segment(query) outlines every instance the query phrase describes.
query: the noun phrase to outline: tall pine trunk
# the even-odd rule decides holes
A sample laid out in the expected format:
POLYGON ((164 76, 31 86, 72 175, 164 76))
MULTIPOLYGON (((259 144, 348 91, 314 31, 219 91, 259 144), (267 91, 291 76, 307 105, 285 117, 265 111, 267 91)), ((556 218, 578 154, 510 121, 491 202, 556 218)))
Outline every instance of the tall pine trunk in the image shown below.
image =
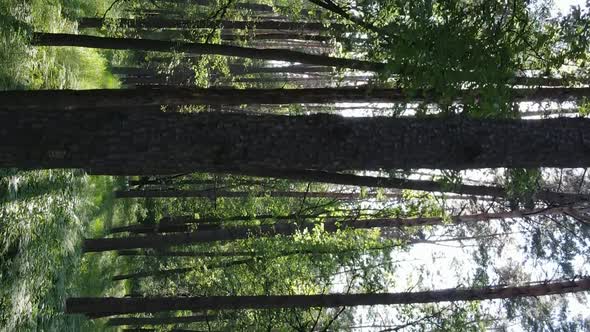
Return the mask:
MULTIPOLYGON (((236 240, 252 237, 290 236, 303 231, 312 231, 318 224, 310 222, 304 222, 299 224, 279 222, 278 223, 255 226, 237 226, 231 225, 219 230, 207 230, 190 232, 191 226, 186 224, 184 228, 177 224, 172 230, 177 230, 181 233, 163 234, 151 234, 144 236, 135 236, 114 238, 88 239, 84 241, 84 252, 96 252, 114 250, 144 248, 164 248, 177 245, 236 240)), ((444 225, 444 219, 435 217, 426 218, 387 218, 352 220, 329 219, 323 222, 323 232, 334 233, 346 229, 366 229, 396 227, 415 227, 431 225, 444 225)), ((516 218, 541 214, 553 214, 562 213, 564 209, 548 209, 507 212, 492 214, 481 214, 452 217, 452 221, 457 224, 487 221, 494 219, 516 218)))
POLYGON ((193 54, 211 54, 256 59, 295 62, 307 64, 372 71, 381 71, 385 69, 385 64, 367 61, 339 58, 321 55, 315 55, 295 51, 278 49, 262 49, 225 45, 201 43, 191 43, 145 39, 103 37, 69 34, 53 34, 36 32, 33 36, 32 44, 38 46, 69 46, 108 49, 119 49, 164 52, 177 52, 193 54))
POLYGON ((226 310, 331 307, 426 303, 434 303, 452 301, 474 301, 494 299, 512 299, 524 297, 532 297, 579 292, 590 290, 590 278, 579 278, 581 279, 541 283, 522 286, 502 286, 466 289, 456 288, 439 290, 401 293, 369 294, 292 295, 266 296, 228 296, 194 297, 129 298, 69 298, 66 302, 66 312, 90 315, 104 314, 109 315, 167 311, 174 310, 226 310))
MULTIPOLYGON (((83 90, 37 90, 0 92, 0 100, 5 110, 66 109, 109 108, 134 106, 187 105, 191 104, 222 105, 264 104, 268 105, 287 104, 309 104, 356 103, 376 103, 380 102, 403 103, 411 101, 437 102, 437 97, 429 91, 416 91, 410 98, 406 90, 394 88, 374 88, 358 87, 282 89, 268 89, 196 88, 164 86, 160 87, 147 87, 139 89, 105 89, 83 90)), ((545 100, 564 101, 581 99, 590 95, 590 88, 541 88, 537 89, 516 89, 511 92, 515 101, 540 101, 545 100)), ((459 100, 477 95, 477 90, 466 90, 459 93, 459 100)))
MULTIPOLYGON (((505 187, 482 185, 454 184, 445 184, 439 181, 425 180, 418 180, 388 177, 380 177, 312 170, 283 169, 269 168, 252 168, 236 167, 238 168, 214 169, 207 170, 214 173, 233 174, 264 178, 288 179, 292 181, 314 182, 378 188, 401 189, 434 192, 440 192, 453 193, 461 195, 482 196, 488 196, 496 198, 509 198, 509 194, 505 187)), ((551 191, 542 189, 534 193, 534 199, 560 205, 568 204, 581 201, 586 201, 590 200, 590 195, 584 194, 551 191)))
MULTIPOLYGON (((215 28, 228 29, 236 29, 279 30, 283 30, 291 32, 298 31, 324 31, 327 29, 325 24, 321 22, 293 22, 274 20, 253 21, 205 20, 170 19, 158 16, 154 17, 149 17, 133 19, 120 18, 118 19, 106 19, 95 17, 83 17, 78 20, 78 26, 80 29, 89 28, 100 28, 106 23, 137 29, 211 29, 215 28)), ((332 24, 329 26, 333 29, 343 30, 346 26, 338 24, 332 24)))
MULTIPOLYGON (((542 215, 553 215, 571 212, 571 208, 552 208, 550 209, 542 209, 520 210, 507 212, 487 213, 453 216, 449 218, 434 217, 396 218, 373 218, 350 221, 348 217, 336 218, 328 218, 325 225, 330 229, 334 223, 340 224, 342 228, 350 227, 357 228, 361 225, 366 225, 366 228, 397 227, 407 227, 438 226, 448 224, 464 224, 481 222, 485 222, 496 219, 500 219, 521 218, 542 215)), ((198 230, 211 230, 214 228, 207 228, 207 224, 198 224, 198 219, 187 219, 184 223, 164 223, 144 225, 140 224, 118 227, 111 230, 110 234, 128 231, 134 233, 149 233, 188 232, 194 229, 196 223, 198 226, 198 230)), ((236 226, 228 225, 224 227, 232 228, 236 226)), ((221 228, 221 225, 212 225, 216 227, 221 228)), ((296 219, 294 215, 291 219, 296 219)), ((304 216, 299 216, 299 218, 304 218, 304 216)))
POLYGON ((550 119, 537 121, 469 119, 457 118, 392 118, 388 117, 348 118, 332 115, 297 116, 221 114, 212 112, 184 113, 127 110, 117 111, 88 109, 84 111, 15 111, 4 108, 0 110, 0 123, 11 124, 0 129, 0 167, 33 169, 44 168, 83 168, 94 174, 133 175, 176 174, 201 170, 243 167, 312 169, 333 171, 425 168, 440 169, 456 169, 502 167, 590 167, 590 119, 550 119))
POLYGON ((345 200, 354 200, 366 198, 374 198, 378 197, 391 198, 400 198, 400 193, 387 193, 379 194, 367 193, 363 194, 359 193, 333 192, 316 192, 276 191, 243 191, 207 190, 187 190, 173 189, 169 190, 165 189, 160 190, 154 189, 152 190, 120 190, 115 192, 115 198, 152 198, 181 197, 208 198, 213 200, 220 197, 225 198, 238 198, 261 197, 288 198, 323 198, 345 200))

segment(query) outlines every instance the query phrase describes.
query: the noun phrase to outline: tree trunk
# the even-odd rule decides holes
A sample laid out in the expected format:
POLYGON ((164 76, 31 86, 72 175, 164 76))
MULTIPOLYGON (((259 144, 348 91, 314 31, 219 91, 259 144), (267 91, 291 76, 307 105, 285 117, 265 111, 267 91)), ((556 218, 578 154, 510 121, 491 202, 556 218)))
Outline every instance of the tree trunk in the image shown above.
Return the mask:
POLYGON ((511 299, 525 297, 534 297, 579 292, 590 290, 590 278, 579 278, 581 279, 533 284, 522 286, 501 286, 465 289, 456 288, 428 291, 397 293, 373 294, 345 294, 311 295, 245 296, 182 297, 138 298, 70 298, 66 300, 66 313, 74 313, 91 315, 102 314, 112 315, 148 312, 158 312, 176 310, 229 310, 262 309, 359 306, 364 305, 383 305, 449 302, 458 301, 475 301, 493 299, 511 299))
POLYGON ((221 40, 298 40, 309 41, 328 42, 334 38, 330 36, 325 36, 313 34, 295 33, 256 33, 244 35, 224 33, 221 33, 221 40))
POLYGON ((219 230, 223 227, 219 224, 144 224, 136 224, 134 225, 124 226, 120 227, 116 227, 110 230, 110 234, 114 234, 124 232, 129 232, 135 234, 165 233, 189 232, 196 229, 199 231, 206 231, 219 230))
MULTIPOLYGON (((385 218, 355 219, 351 221, 349 217, 337 218, 329 218, 324 224, 324 228, 328 231, 335 227, 335 223, 339 224, 341 228, 345 228, 349 227, 354 228, 413 227, 430 226, 436 226, 448 224, 459 224, 474 223, 488 221, 495 219, 501 219, 520 218, 541 215, 550 215, 568 213, 572 208, 561 208, 544 209, 519 210, 515 211, 494 213, 487 213, 453 216, 447 219, 438 217, 394 218, 385 218)), ((133 225, 114 228, 110 232, 111 234, 129 231, 136 234, 141 233, 147 233, 188 232, 194 229, 194 225, 199 222, 197 218, 191 220, 189 216, 184 223, 165 223, 146 225, 133 225)), ((206 231, 216 229, 220 229, 222 225, 212 225, 216 227, 207 228, 206 225, 198 225, 198 231, 206 231)), ((224 227, 231 228, 236 227, 236 225, 227 225, 224 227)), ((289 219, 295 219, 294 216, 289 219)))
POLYGON ((150 234, 143 236, 120 237, 116 238, 90 239, 85 240, 83 246, 83 252, 100 252, 114 250, 146 248, 165 248, 173 246, 177 246, 220 241, 230 241, 242 239, 246 239, 250 237, 269 237, 277 235, 281 235, 288 236, 306 230, 310 232, 315 228, 316 224, 312 223, 307 223, 300 225, 281 223, 283 224, 252 226, 246 226, 216 230, 166 234, 150 234))
POLYGON ((186 316, 164 317, 128 317, 114 318, 110 319, 106 322, 106 326, 125 326, 132 325, 136 326, 149 325, 158 325, 181 324, 185 324, 199 322, 204 322, 217 320, 220 317, 213 315, 195 315, 191 316, 186 316))
MULTIPOLYGON (((297 255, 322 255, 326 254, 335 255, 350 252, 355 252, 364 249, 350 249, 334 251, 335 250, 320 250, 314 249, 285 251, 274 253, 269 256, 265 256, 255 252, 245 251, 247 252, 162 252, 155 254, 165 257, 223 257, 246 256, 251 258, 230 262, 227 266, 234 266, 253 262, 257 262, 264 258, 273 259, 297 255)), ((187 272, 194 269, 194 267, 188 267, 186 268, 179 268, 167 270, 153 271, 148 271, 124 275, 114 276, 112 281, 136 278, 142 278, 154 276, 169 276, 187 272)), ((131 256, 148 255, 139 251, 124 250, 117 253, 123 253, 123 256, 131 256)), ((372 248, 367 250, 383 250, 401 246, 401 244, 394 244, 386 247, 372 248)), ((221 267, 225 266, 212 265, 207 268, 221 267)), ((415 243, 424 243, 424 240, 416 240, 415 243)))
MULTIPOLYGON (((232 174, 265 178, 269 177, 274 178, 287 179, 294 181, 325 183, 365 187, 414 190, 420 191, 453 193, 461 195, 482 196, 488 196, 498 198, 509 198, 509 194, 504 187, 481 185, 453 184, 444 184, 438 181, 426 180, 417 180, 389 177, 389 178, 330 172, 314 170, 280 169, 257 167, 259 168, 242 168, 210 169, 206 171, 215 173, 232 174)), ((563 205, 581 201, 586 201, 590 200, 590 196, 586 194, 582 194, 544 190, 540 190, 534 194, 534 199, 559 205, 563 205)))
POLYGON ((38 46, 69 46, 108 49, 120 49, 165 52, 177 52, 193 54, 211 54, 256 59, 283 61, 325 66, 329 66, 379 72, 385 69, 385 64, 367 61, 339 58, 321 55, 310 54, 288 50, 276 49, 261 49, 227 45, 200 43, 191 43, 145 39, 103 37, 67 34, 37 33, 33 34, 32 44, 38 46))
POLYGON ((112 228, 109 233, 112 234, 124 232, 143 233, 166 232, 167 229, 172 229, 176 226, 182 226, 186 224, 191 224, 196 225, 200 229, 207 226, 216 227, 222 222, 242 221, 265 220, 269 219, 284 220, 298 220, 318 217, 320 214, 301 214, 279 215, 267 214, 269 215, 258 215, 254 216, 248 215, 244 215, 228 217, 208 217, 196 218, 192 216, 171 216, 162 218, 159 223, 153 224, 135 224, 117 227, 112 228))
POLYGON ((235 191, 213 190, 120 190, 115 192, 115 198, 171 198, 181 197, 206 198, 213 200, 220 197, 225 198, 239 198, 262 197, 285 198, 323 198, 343 200, 353 200, 382 197, 389 198, 400 198, 400 193, 388 193, 378 194, 368 193, 364 194, 358 193, 326 192, 306 192, 284 191, 266 191, 262 192, 252 191, 235 191))
POLYGON ((362 18, 350 14, 345 10, 333 2, 329 0, 307 0, 318 6, 359 26, 367 30, 375 33, 382 38, 388 37, 391 34, 386 30, 376 26, 362 18))
MULTIPOLYGON (((290 236, 306 230, 310 232, 319 224, 311 222, 305 222, 300 224, 288 223, 278 223, 255 226, 228 226, 224 229, 189 232, 191 226, 185 225, 186 232, 169 234, 152 234, 143 236, 96 239, 85 239, 83 248, 85 252, 97 252, 113 250, 145 248, 164 248, 177 245, 236 240, 254 237, 290 236)), ((396 227, 416 227, 430 225, 444 225, 444 219, 436 217, 423 217, 421 218, 387 218, 352 220, 329 219, 323 222, 323 232, 334 233, 346 229, 366 229, 396 227)), ((487 221, 494 219, 517 218, 540 214, 552 214, 563 213, 563 209, 558 208, 554 209, 529 210, 489 214, 481 214, 451 217, 452 222, 459 224, 487 221)))
MULTIPOLYGON (((106 23, 137 29, 213 29, 217 28, 222 29, 231 29, 284 30, 291 32, 296 31, 323 31, 327 30, 328 26, 320 22, 294 22, 267 20, 268 21, 232 21, 224 20, 220 21, 210 20, 200 20, 170 19, 159 17, 150 17, 134 19, 118 18, 120 19, 105 19, 94 17, 83 17, 78 20, 78 25, 79 29, 90 28, 100 28, 106 23)), ((337 24, 330 24, 329 28, 340 30, 345 30, 345 25, 337 24)))
POLYGON ((366 118, 348 118, 332 115, 297 116, 221 114, 213 112, 185 113, 126 110, 122 111, 88 110, 82 111, 13 111, 5 107, 0 110, 0 123, 10 123, 0 129, 0 167, 32 169, 47 168, 85 168, 92 174, 129 175, 176 174, 209 169, 231 169, 238 165, 248 168, 277 168, 316 169, 333 171, 426 168, 436 169, 568 167, 590 167, 590 119, 550 119, 537 121, 511 120, 370 117, 366 118))
MULTIPOLYGON (((403 89, 391 88, 382 89, 359 87, 289 89, 253 89, 207 88, 171 87, 163 86, 161 87, 148 87, 137 89, 56 90, 40 90, 8 91, 0 92, 0 100, 5 110, 65 109, 72 110, 77 109, 127 107, 131 105, 138 107, 147 106, 200 104, 207 105, 223 105, 264 104, 268 105, 287 104, 314 104, 351 103, 376 103, 380 102, 401 103, 422 101, 427 102, 437 102, 437 97, 428 91, 418 91, 410 98, 403 89)), ((590 96, 590 88, 542 88, 538 89, 519 89, 511 91, 515 101, 541 101, 545 100, 562 101, 571 101, 590 96)), ((477 90, 461 91, 462 96, 456 102, 460 102, 464 98, 477 95, 477 90)))
MULTIPOLYGON (((262 12, 274 12, 275 8, 284 10, 288 7, 275 5, 272 6, 265 4, 246 2, 239 2, 231 5, 237 9, 241 9, 262 12)), ((158 2, 176 3, 182 5, 194 4, 204 6, 211 6, 216 5, 216 2, 211 0, 158 0, 158 2)), ((307 12, 305 9, 303 11, 307 12)))
POLYGON ((246 67, 242 65, 230 65, 230 71, 235 75, 255 74, 272 73, 291 73, 295 74, 316 73, 334 73, 333 68, 326 67, 322 66, 316 66, 298 65, 288 66, 266 67, 258 67, 254 66, 250 67, 246 67))

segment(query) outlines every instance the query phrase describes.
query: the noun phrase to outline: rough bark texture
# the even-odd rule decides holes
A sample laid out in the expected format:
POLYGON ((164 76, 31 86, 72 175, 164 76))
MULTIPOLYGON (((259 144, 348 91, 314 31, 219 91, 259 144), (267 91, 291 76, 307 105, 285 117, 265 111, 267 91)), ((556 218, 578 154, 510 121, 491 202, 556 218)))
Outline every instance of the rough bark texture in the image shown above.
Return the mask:
POLYGON ((300 225, 283 223, 283 224, 238 227, 216 230, 166 234, 150 234, 143 236, 137 236, 113 238, 93 239, 85 239, 83 246, 83 252, 100 252, 113 250, 147 248, 167 248, 167 247, 219 241, 229 241, 249 238, 250 237, 268 237, 278 235, 288 236, 304 230, 312 231, 317 224, 311 223, 307 223, 300 225))
MULTIPOLYGON (((212 20, 195 20, 173 19, 158 17, 150 17, 134 19, 128 19, 124 18, 116 19, 104 19, 96 17, 83 17, 78 20, 80 29, 89 28, 101 28, 105 23, 109 23, 136 29, 195 29, 206 28, 239 29, 281 30, 292 31, 323 31, 328 29, 328 26, 320 22, 293 22, 273 20, 259 21, 234 21, 224 20, 220 21, 212 20)), ((342 30, 346 26, 339 24, 330 24, 329 28, 342 30)))
MULTIPOLYGON (((59 90, 44 90, 8 91, 0 92, 0 100, 5 110, 66 109, 106 108, 131 106, 138 107, 147 106, 200 104, 207 105, 221 105, 266 104, 270 105, 283 104, 313 104, 391 102, 415 102, 419 101, 436 102, 437 98, 429 90, 418 91, 410 98, 405 90, 393 88, 379 89, 359 87, 282 89, 251 89, 211 88, 205 89, 163 85, 156 87, 144 87, 132 89, 59 90)), ((512 92, 515 101, 541 101, 546 100, 561 101, 576 100, 590 95, 590 88, 540 88, 536 89, 517 89, 512 92)), ((462 91, 463 97, 470 95, 476 95, 478 91, 462 91)))
POLYGON ((353 200, 367 198, 385 197, 390 198, 396 198, 401 197, 399 193, 393 193, 376 194, 368 193, 364 194, 356 193, 334 192, 311 192, 279 191, 236 191, 214 190, 180 190, 176 189, 168 190, 146 190, 125 190, 115 191, 115 198, 144 198, 148 197, 153 198, 178 197, 208 198, 213 200, 219 197, 230 198, 268 197, 282 198, 322 198, 346 200, 353 200))
POLYGON ((468 289, 457 288, 429 291, 402 293, 370 294, 336 294, 324 295, 256 296, 172 297, 164 298, 71 298, 66 301, 66 313, 97 314, 122 314, 148 312, 159 312, 173 310, 224 310, 329 307, 335 307, 367 305, 381 305, 442 302, 447 301, 469 301, 493 299, 529 297, 570 293, 590 290, 590 277, 581 279, 544 283, 522 286, 502 286, 468 289))
POLYGON ((590 167, 590 119, 550 119, 538 121, 514 120, 478 120, 433 118, 427 119, 378 117, 364 118, 347 118, 331 115, 295 116, 222 114, 209 112, 188 114, 184 113, 141 111, 13 111, 2 109, 0 113, 0 123, 11 124, 0 128, 0 167, 11 167, 28 169, 51 168, 84 168, 93 174, 132 175, 175 174, 208 169, 229 169, 241 167, 316 169, 334 171, 424 168, 441 169, 457 169, 499 167, 590 167))
POLYGON ((120 49, 165 52, 177 52, 193 54, 213 54, 265 60, 272 60, 303 63, 308 64, 373 71, 381 71, 385 69, 385 64, 359 60, 337 58, 321 55, 315 55, 295 51, 278 49, 262 49, 225 45, 198 43, 175 42, 149 39, 120 38, 102 37, 68 34, 34 33, 32 44, 38 46, 71 46, 106 49, 120 49))

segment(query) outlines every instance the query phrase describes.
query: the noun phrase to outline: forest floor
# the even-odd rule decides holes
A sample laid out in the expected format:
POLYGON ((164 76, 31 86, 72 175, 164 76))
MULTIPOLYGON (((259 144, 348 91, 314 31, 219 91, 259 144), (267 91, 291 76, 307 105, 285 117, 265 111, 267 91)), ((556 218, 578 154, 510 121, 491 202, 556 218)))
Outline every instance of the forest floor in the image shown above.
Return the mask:
POLYGON ((110 177, 91 177, 80 171, 62 170, 38 171, 16 171, 4 170, 0 175, 1 194, 0 199, 0 285, 0 326, 7 331, 35 330, 42 331, 92 331, 93 323, 82 318, 63 314, 65 299, 70 296, 94 296, 123 294, 126 290, 117 288, 110 281, 109 276, 123 266, 113 264, 117 259, 112 255, 82 255, 81 246, 83 237, 97 237, 103 235, 113 222, 122 223, 128 218, 134 218, 134 206, 125 201, 115 203, 111 194, 119 179, 110 177))
MULTIPOLYGON (((81 317, 63 314, 65 299, 70 296, 122 295, 125 285, 114 286, 108 278, 122 266, 113 266, 117 258, 110 255, 81 255, 81 245, 84 237, 100 237, 111 225, 130 222, 135 218, 136 206, 128 202, 114 202, 112 190, 120 185, 121 179, 110 177, 91 177, 81 171, 71 170, 35 171, 0 170, 0 331, 90 331, 104 329, 81 317)), ((27 45, 31 31, 60 32, 76 32, 76 25, 71 18, 84 15, 95 16, 104 12, 112 2, 105 0, 0 0, 0 89, 63 89, 118 88, 118 81, 108 70, 108 55, 95 50, 76 48, 34 48, 27 45)))

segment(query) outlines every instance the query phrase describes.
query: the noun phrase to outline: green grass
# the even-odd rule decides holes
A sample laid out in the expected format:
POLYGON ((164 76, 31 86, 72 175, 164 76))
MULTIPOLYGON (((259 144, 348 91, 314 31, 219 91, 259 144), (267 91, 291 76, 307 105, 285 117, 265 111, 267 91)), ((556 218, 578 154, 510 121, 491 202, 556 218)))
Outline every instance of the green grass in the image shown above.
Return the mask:
MULTIPOLYGON (((79 171, 61 170, 24 171, 0 169, 0 331, 103 331, 103 327, 80 316, 63 314, 65 298, 72 296, 89 296, 120 295, 125 291, 124 286, 110 283, 110 276, 120 269, 112 255, 81 255, 81 244, 84 237, 100 237, 112 224, 133 221, 137 204, 115 202, 112 195, 113 189, 119 185, 119 179, 111 177, 90 177, 79 171)), ((108 70, 107 54, 92 49, 57 47, 33 47, 28 44, 31 31, 78 33, 74 17, 102 15, 112 0, 0 0, 0 89, 67 89, 118 88, 120 83, 108 70)))
POLYGON ((0 0, 0 89, 67 89, 115 88, 119 86, 119 82, 107 69, 108 64, 104 54, 97 50, 91 49, 60 47, 33 47, 29 46, 30 31, 76 33, 76 25, 74 17, 87 15, 94 16, 104 12, 111 1, 99 0, 76 1, 72 0, 0 0))
POLYGON ((108 177, 89 177, 78 171, 65 170, 17 172, 3 169, 0 173, 0 185, 3 187, 0 208, 0 327, 6 331, 81 331, 104 330, 101 326, 77 316, 67 316, 63 314, 65 299, 70 296, 89 296, 122 295, 125 286, 110 283, 110 276, 126 266, 116 266, 116 258, 111 254, 82 255, 80 250, 83 237, 102 236, 112 221, 123 223, 133 219, 137 205, 115 202, 111 194, 119 179, 108 177))

